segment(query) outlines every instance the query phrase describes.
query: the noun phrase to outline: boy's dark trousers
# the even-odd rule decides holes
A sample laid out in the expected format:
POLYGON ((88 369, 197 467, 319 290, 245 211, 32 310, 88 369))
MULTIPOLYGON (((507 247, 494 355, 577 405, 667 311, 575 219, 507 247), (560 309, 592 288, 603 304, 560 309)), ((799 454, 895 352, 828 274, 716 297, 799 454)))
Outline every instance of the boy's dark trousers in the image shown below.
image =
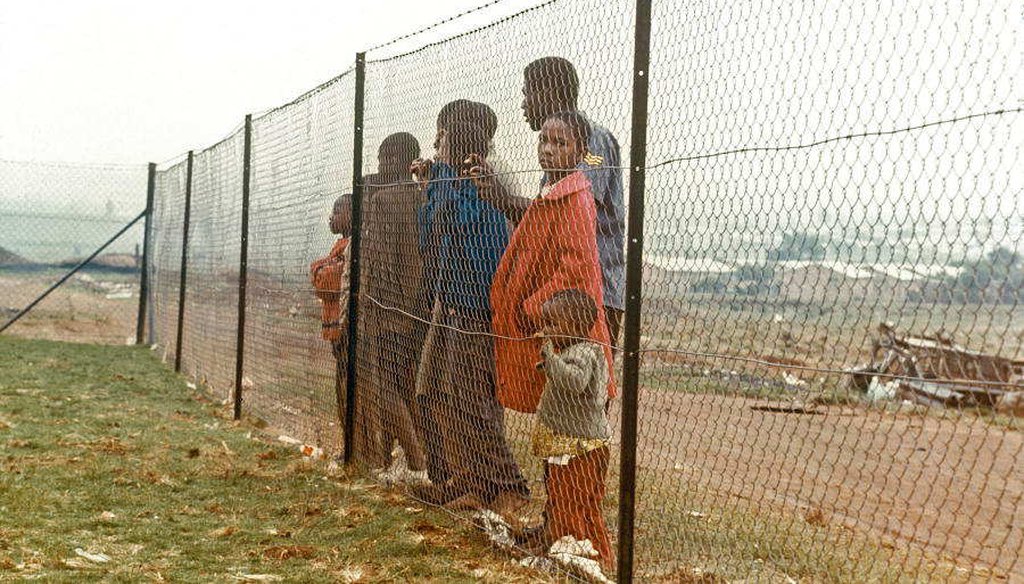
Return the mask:
POLYGON ((475 316, 463 316, 450 309, 442 309, 437 317, 434 346, 428 355, 424 356, 429 371, 435 372, 418 398, 425 433, 424 440, 428 453, 428 473, 433 483, 441 483, 448 478, 454 491, 477 494, 486 502, 505 491, 527 497, 529 489, 507 444, 504 433, 504 412, 495 395, 493 339, 486 334, 490 328, 489 320, 475 316))

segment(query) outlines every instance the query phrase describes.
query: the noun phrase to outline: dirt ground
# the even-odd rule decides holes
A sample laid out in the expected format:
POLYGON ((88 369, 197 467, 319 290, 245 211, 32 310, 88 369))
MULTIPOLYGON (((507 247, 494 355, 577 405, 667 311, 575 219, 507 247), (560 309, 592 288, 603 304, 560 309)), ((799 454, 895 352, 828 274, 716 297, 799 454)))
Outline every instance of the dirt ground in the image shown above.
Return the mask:
MULTIPOLYGON (((3 334, 24 338, 119 345, 134 342, 138 305, 138 274, 100 273, 85 271, 75 276, 56 290, 3 334)), ((59 269, 35 272, 0 271, 0 322, 5 322, 64 274, 59 269)))
MULTIPOLYGON (((963 568, 993 568, 1015 579, 1024 577, 1024 476, 1018 467, 1024 458, 1024 433, 1000 427, 978 417, 905 414, 851 407, 818 407, 819 414, 775 413, 751 409, 765 402, 741 398, 647 390, 640 398, 639 465, 659 478, 659 492, 696 488, 718 502, 744 501, 754 505, 794 511, 892 542, 919 546, 937 557, 950 559, 963 568)), ((662 498, 645 499, 644 493, 637 493, 638 514, 666 512, 662 498)), ((613 408, 614 425, 618 427, 619 407, 613 408)))
MULTIPOLYGON (((688 542, 685 528, 658 534, 647 517, 686 516, 695 491, 710 508, 767 508, 879 539, 887 546, 919 548, 973 572, 993 568, 995 573, 1024 580, 1024 476, 1017 467, 1024 458, 1024 433, 970 412, 894 412, 860 406, 818 405, 816 414, 776 413, 751 409, 764 401, 688 389, 689 380, 671 374, 647 385, 640 399, 639 464, 650 489, 637 492, 638 541, 656 539, 666 558, 688 542)), ((291 309, 282 302, 269 306, 255 302, 251 317, 245 410, 336 452, 338 446, 331 357, 316 334, 316 311, 291 309)), ((728 310, 678 305, 663 306, 675 319, 650 323, 651 347, 663 346, 661 339, 704 338, 708 345, 694 348, 714 351, 724 345, 741 352, 754 350, 789 355, 811 365, 836 366, 865 358, 865 341, 883 313, 851 320, 842 315, 779 319, 759 309, 728 310), (856 325, 855 340, 839 333, 840 323, 856 325), (793 342, 783 342, 786 330, 795 327, 808 332, 792 334, 793 342)), ((57 294, 9 332, 18 336, 121 344, 133 333, 137 298, 112 300, 87 283, 77 282, 57 294)), ((231 335, 204 329, 201 340, 189 337, 185 373, 200 382, 209 359, 234 364, 202 343, 231 335)), ((16 306, 45 285, 45 276, 0 276, 0 307, 16 306)), ((993 313, 983 330, 1019 333, 1020 319, 993 313)), ((528 436, 530 421, 510 416, 509 435, 528 436)), ((923 313, 910 315, 907 326, 935 329, 923 313)), ((612 409, 613 427, 619 427, 619 402, 612 409)), ((617 473, 609 477, 610 492, 616 489, 617 473)))

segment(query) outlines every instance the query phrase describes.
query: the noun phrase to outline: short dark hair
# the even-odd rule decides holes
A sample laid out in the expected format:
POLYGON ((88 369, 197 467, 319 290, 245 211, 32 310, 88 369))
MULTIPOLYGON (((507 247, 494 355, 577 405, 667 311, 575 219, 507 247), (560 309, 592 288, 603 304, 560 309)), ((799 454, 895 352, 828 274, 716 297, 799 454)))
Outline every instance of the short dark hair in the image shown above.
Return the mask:
POLYGON ((408 160, 410 163, 420 156, 421 151, 420 146, 416 138, 411 134, 407 132, 399 132, 388 135, 381 143, 377 154, 392 154, 401 156, 403 160, 408 160))
POLYGON ((484 129, 475 124, 463 121, 453 121, 442 127, 448 136, 450 153, 452 164, 456 169, 460 168, 462 163, 472 154, 477 154, 486 158, 489 151, 490 140, 484 129))
POLYGON ((562 306, 570 310, 572 315, 584 330, 591 330, 598 319, 598 309, 594 298, 586 292, 576 289, 564 289, 553 294, 543 305, 548 306, 562 306))
POLYGON ((544 121, 553 120, 561 121, 575 131, 575 135, 580 139, 585 148, 588 143, 591 135, 591 126, 589 120, 582 114, 576 111, 563 111, 565 110, 552 113, 546 116, 544 121))
POLYGON ((460 99, 447 103, 440 111, 437 118, 437 127, 444 128, 455 122, 463 122, 473 124, 482 129, 488 141, 492 140, 496 132, 498 121, 495 112, 486 104, 465 99, 460 99))
POLYGON ((577 103, 579 91, 579 81, 577 73, 572 63, 565 58, 553 56, 539 58, 527 65, 524 71, 526 85, 531 88, 557 91, 566 104, 575 107, 577 103))
POLYGON ((332 209, 336 212, 342 208, 347 207, 351 208, 352 193, 344 193, 338 197, 335 201, 332 209))

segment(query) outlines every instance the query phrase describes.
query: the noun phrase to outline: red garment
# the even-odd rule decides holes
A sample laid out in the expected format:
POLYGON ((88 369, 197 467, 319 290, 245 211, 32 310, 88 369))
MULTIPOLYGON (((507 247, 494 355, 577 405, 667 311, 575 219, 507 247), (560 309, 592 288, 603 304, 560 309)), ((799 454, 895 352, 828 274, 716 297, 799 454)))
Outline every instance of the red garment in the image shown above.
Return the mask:
POLYGON ((349 238, 340 238, 333 246, 328 255, 313 262, 310 267, 310 278, 317 297, 322 302, 322 335, 323 339, 334 342, 340 341, 341 335, 342 314, 341 299, 348 287, 348 251, 349 238))
MULTIPOLYGON (((536 411, 545 382, 544 374, 535 367, 540 358, 540 339, 510 340, 501 337, 529 338, 540 330, 541 307, 556 292, 567 289, 578 289, 591 295, 599 308, 603 307, 602 276, 596 241, 596 208, 589 181, 582 172, 577 171, 553 185, 547 193, 532 202, 516 229, 500 263, 492 285, 493 332, 496 336, 497 397, 504 407, 532 414, 536 411)), ((604 345, 609 371, 608 396, 615 397, 615 384, 611 374, 612 352, 608 347, 609 337, 604 311, 598 309, 598 316, 589 338, 604 345)))
POLYGON ((612 553, 608 531, 600 508, 606 492, 605 480, 609 463, 609 448, 603 447, 570 459, 569 465, 545 464, 545 485, 547 493, 547 501, 545 507, 545 528, 550 541, 554 542, 566 535, 570 535, 579 541, 590 540, 599 555, 600 562, 607 567, 611 565, 612 553))

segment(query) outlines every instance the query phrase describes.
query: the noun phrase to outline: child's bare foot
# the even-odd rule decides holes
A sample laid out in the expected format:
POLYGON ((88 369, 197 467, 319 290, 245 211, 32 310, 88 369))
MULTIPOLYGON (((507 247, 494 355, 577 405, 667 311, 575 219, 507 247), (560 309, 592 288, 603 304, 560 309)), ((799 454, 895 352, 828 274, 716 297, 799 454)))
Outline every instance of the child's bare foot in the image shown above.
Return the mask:
POLYGON ((531 500, 527 497, 515 491, 503 491, 493 498, 488 507, 503 518, 513 529, 521 529, 523 522, 521 518, 522 511, 531 500))
POLYGON ((445 504, 445 508, 456 511, 476 511, 484 508, 484 503, 476 494, 470 493, 466 493, 445 504))
POLYGON ((445 505, 465 494, 467 490, 449 482, 450 483, 435 484, 431 483, 416 485, 411 485, 409 489, 409 494, 416 499, 432 505, 445 505))
POLYGON ((516 531, 513 535, 516 546, 521 549, 532 555, 541 556, 546 554, 551 544, 545 524, 528 527, 516 531))

